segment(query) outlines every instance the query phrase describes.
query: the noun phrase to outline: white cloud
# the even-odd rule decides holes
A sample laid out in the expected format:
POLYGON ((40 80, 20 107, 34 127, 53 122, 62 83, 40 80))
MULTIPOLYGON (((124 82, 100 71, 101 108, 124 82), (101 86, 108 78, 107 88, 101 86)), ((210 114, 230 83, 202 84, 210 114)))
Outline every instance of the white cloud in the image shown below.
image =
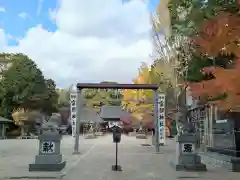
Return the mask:
POLYGON ((0 28, 0 49, 3 49, 4 50, 7 43, 7 38, 6 34, 4 30, 0 28))
POLYGON ((42 8, 42 7, 44 0, 38 0, 37 13, 38 16, 41 12, 42 8))
POLYGON ((27 19, 28 18, 32 19, 31 16, 29 16, 26 12, 22 12, 18 14, 19 17, 23 19, 27 19))
POLYGON ((6 11, 4 7, 0 7, 0 12, 6 12, 6 11))
POLYGON ((133 1, 122 4, 120 0, 93 0, 89 1, 83 0, 61 0, 58 8, 54 10, 54 19, 58 29, 54 32, 47 31, 40 25, 30 28, 24 37, 20 40, 18 46, 10 47, 5 47, 4 50, 15 52, 22 52, 28 54, 39 66, 43 71, 45 76, 49 78, 53 78, 59 86, 67 86, 72 83, 81 82, 98 82, 104 80, 108 80, 122 82, 130 82, 137 75, 137 69, 140 65, 142 61, 149 61, 149 55, 152 50, 149 34, 150 27, 148 10, 146 4, 140 1, 133 1))

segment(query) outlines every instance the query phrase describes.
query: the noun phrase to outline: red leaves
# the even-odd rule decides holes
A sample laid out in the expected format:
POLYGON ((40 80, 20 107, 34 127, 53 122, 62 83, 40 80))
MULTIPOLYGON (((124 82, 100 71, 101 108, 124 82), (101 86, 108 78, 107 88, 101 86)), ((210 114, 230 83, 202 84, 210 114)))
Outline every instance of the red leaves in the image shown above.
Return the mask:
POLYGON ((218 16, 210 20, 205 21, 202 26, 202 27, 199 32, 197 37, 193 40, 193 43, 197 45, 199 47, 199 51, 207 55, 214 56, 219 55, 217 54, 222 53, 229 54, 227 53, 239 54, 238 48, 239 48, 237 44, 236 45, 236 41, 239 41, 240 37, 240 19, 238 15, 236 14, 232 14, 225 12, 221 12, 218 16))
POLYGON ((212 79, 214 80, 203 81, 199 83, 193 83, 189 84, 189 89, 190 87, 191 95, 194 96, 192 97, 197 99, 206 98, 212 98, 216 96, 216 95, 220 95, 222 94, 222 90, 219 85, 217 85, 214 81, 216 80, 212 79))
MULTIPOLYGON (((196 38, 193 39, 193 43, 198 47, 199 52, 211 57, 215 57, 221 54, 233 54, 237 57, 240 57, 240 16, 237 14, 233 14, 226 12, 220 12, 217 16, 212 19, 208 20, 204 22, 196 38)), ((235 109, 240 107, 240 58, 236 60, 236 63, 232 69, 226 69, 219 67, 207 67, 202 69, 201 73, 210 73, 214 75, 214 79, 209 80, 198 83, 186 83, 190 86, 191 93, 194 98, 202 99, 210 99, 218 97, 223 94, 227 94, 227 96, 224 100, 220 100, 211 102, 219 106, 224 109, 235 109)), ((238 0, 237 4, 240 4, 240 0, 238 0)))
POLYGON ((188 83, 191 93, 194 98, 215 98, 223 94, 227 94, 227 98, 223 100, 211 102, 211 104, 214 104, 220 106, 220 108, 225 109, 236 109, 236 107, 240 107, 240 59, 236 60, 236 64, 233 69, 226 69, 219 67, 215 67, 205 68, 203 69, 203 73, 211 73, 213 74, 215 78, 211 80, 203 81, 199 83, 188 83))

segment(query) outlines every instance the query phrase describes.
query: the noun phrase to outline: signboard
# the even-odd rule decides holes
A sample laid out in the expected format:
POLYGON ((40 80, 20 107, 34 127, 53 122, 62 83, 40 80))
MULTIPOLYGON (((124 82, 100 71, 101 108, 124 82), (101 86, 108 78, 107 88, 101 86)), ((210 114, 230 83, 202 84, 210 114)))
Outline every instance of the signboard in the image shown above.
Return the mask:
POLYGON ((165 143, 165 95, 163 94, 159 94, 158 103, 158 109, 159 107, 158 114, 158 118, 159 126, 158 124, 159 132, 159 140, 160 144, 164 145, 165 143))
POLYGON ((216 123, 227 123, 229 121, 226 119, 222 119, 224 120, 216 120, 216 123))
POLYGON ((181 150, 182 148, 182 153, 193 153, 195 151, 194 146, 192 143, 183 143, 181 147, 182 147, 181 150))
POLYGON ((53 141, 43 141, 41 145, 41 153, 47 154, 51 154, 55 153, 55 142, 53 141))
POLYGON ((76 133, 76 117, 77 119, 76 115, 77 117, 76 111, 77 113, 77 103, 76 105, 77 101, 77 93, 71 92, 70 97, 70 115, 72 127, 72 136, 75 137, 76 133))

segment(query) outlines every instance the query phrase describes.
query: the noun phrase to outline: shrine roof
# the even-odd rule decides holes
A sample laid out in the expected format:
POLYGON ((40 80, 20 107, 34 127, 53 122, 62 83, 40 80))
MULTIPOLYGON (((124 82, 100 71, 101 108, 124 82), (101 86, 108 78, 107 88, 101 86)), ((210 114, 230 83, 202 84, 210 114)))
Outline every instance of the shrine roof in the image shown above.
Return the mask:
POLYGON ((105 119, 115 119, 120 120, 121 117, 126 116, 129 114, 125 111, 119 106, 102 106, 101 109, 100 114, 100 118, 105 119))
POLYGON ((96 122, 100 123, 98 122, 103 122, 103 121, 93 108, 89 108, 85 107, 83 108, 81 108, 80 111, 80 122, 87 122, 89 121, 96 122))

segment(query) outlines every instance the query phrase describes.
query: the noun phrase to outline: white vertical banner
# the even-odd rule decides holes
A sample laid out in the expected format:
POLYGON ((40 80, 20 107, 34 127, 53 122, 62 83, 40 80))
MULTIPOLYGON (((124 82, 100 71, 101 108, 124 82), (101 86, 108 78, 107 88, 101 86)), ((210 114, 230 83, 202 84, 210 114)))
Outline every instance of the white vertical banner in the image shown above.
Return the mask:
POLYGON ((159 128, 158 126, 159 130, 159 143, 163 145, 165 145, 165 141, 166 137, 164 136, 166 136, 165 131, 165 94, 159 94, 158 103, 158 118, 159 126, 158 124, 159 128))
POLYGON ((72 136, 75 137, 76 135, 76 120, 77 112, 76 114, 77 110, 77 93, 75 92, 71 92, 70 95, 70 114, 72 129, 72 136))

